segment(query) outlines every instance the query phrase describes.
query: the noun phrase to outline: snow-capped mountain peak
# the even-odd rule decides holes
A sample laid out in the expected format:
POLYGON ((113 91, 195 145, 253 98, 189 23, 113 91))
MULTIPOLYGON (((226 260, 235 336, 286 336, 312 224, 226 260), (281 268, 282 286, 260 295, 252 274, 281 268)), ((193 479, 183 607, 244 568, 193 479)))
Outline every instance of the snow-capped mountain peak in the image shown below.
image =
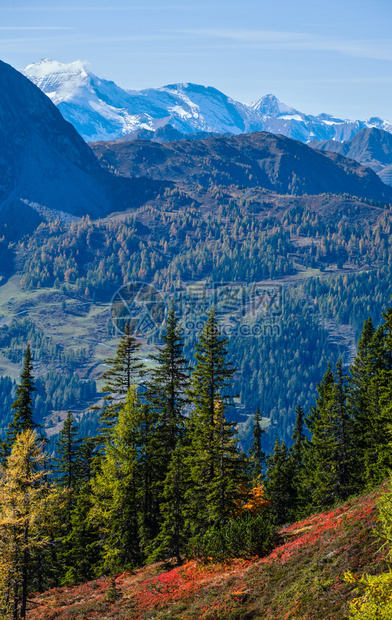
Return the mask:
POLYGON ((269 117, 276 118, 283 115, 287 115, 291 116, 300 114, 298 111, 280 101, 277 97, 272 94, 267 94, 258 100, 254 102, 250 105, 251 109, 264 115, 269 117))
POLYGON ((37 62, 29 65, 25 68, 24 73, 34 77, 43 79, 54 74, 66 74, 70 76, 80 73, 86 73, 86 63, 79 60, 69 63, 64 63, 48 58, 44 58, 37 62))
POLYGON ((46 58, 36 63, 27 66, 23 72, 23 74, 36 84, 42 91, 50 97, 55 105, 74 98, 76 93, 88 83, 89 78, 85 63, 79 60, 67 64, 46 58))
POLYGON ((238 102, 215 88, 191 83, 174 83, 158 88, 152 88, 139 91, 122 89, 113 82, 98 78, 86 68, 86 63, 79 60, 68 64, 49 59, 44 59, 27 67, 22 73, 38 86, 58 107, 66 120, 72 123, 86 141, 94 141, 115 139, 141 129, 153 131, 166 125, 170 125, 183 134, 205 132, 238 134, 256 131, 268 131, 306 142, 314 140, 349 140, 363 127, 376 127, 392 133, 392 124, 382 119, 372 118, 368 121, 353 121, 339 119, 327 114, 321 114, 317 116, 306 115, 280 101, 272 94, 268 94, 249 105, 238 102))

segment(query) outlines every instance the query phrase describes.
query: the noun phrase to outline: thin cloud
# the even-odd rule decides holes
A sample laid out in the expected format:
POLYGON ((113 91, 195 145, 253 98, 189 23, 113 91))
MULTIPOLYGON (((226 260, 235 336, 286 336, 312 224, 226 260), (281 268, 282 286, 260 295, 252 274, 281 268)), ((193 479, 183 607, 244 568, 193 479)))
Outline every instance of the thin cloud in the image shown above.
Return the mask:
POLYGON ((126 6, 82 6, 77 7, 71 6, 39 6, 17 7, 0 7, 0 11, 7 12, 74 12, 108 12, 119 11, 127 12, 136 10, 145 11, 157 10, 198 11, 207 9, 209 5, 193 5, 185 6, 180 4, 176 5, 171 5, 157 4, 155 5, 142 5, 134 6, 130 5, 126 6))
POLYGON ((390 39, 383 39, 350 40, 305 33, 278 31, 256 30, 224 29, 189 29, 187 30, 177 30, 173 32, 196 37, 204 37, 212 39, 229 40, 238 44, 256 49, 307 51, 317 51, 336 52, 353 56, 384 60, 392 60, 392 44, 390 39))
MULTIPOLYGON (((384 84, 382 83, 388 84, 392 83, 392 77, 384 76, 386 77, 365 77, 351 78, 347 77, 343 78, 321 79, 285 79, 285 84, 316 84, 314 83, 324 84, 384 84)), ((280 85, 282 81, 275 81, 276 83, 280 85)), ((272 79, 271 83, 275 82, 273 80, 272 79)))
POLYGON ((34 26, 30 27, 24 26, 0 26, 0 31, 68 31, 73 29, 69 27, 47 26, 34 26))

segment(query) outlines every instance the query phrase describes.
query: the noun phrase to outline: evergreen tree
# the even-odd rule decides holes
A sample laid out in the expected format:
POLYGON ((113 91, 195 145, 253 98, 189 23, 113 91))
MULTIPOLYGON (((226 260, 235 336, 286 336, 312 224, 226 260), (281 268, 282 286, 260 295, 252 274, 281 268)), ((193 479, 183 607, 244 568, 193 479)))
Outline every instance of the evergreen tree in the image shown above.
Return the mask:
POLYGON ((92 506, 89 519, 97 524, 99 535, 99 545, 101 549, 101 557, 99 561, 100 570, 111 572, 129 567, 139 566, 143 558, 141 550, 139 528, 139 510, 140 472, 138 464, 139 454, 139 436, 141 409, 141 404, 136 392, 136 388, 131 387, 112 433, 111 441, 106 444, 106 451, 101 465, 101 469, 91 481, 92 495, 92 506))
POLYGON ((70 411, 68 411, 67 416, 64 422, 63 427, 59 434, 59 437, 55 443, 60 458, 55 459, 58 464, 57 470, 60 474, 59 481, 62 486, 71 489, 75 484, 79 469, 79 450, 80 440, 77 439, 78 433, 78 428, 70 411))
POLYGON ((64 572, 69 554, 69 535, 72 527, 71 522, 71 513, 76 501, 75 484, 76 486, 79 465, 78 460, 78 453, 80 440, 77 439, 78 434, 78 430, 73 417, 69 410, 58 438, 55 443, 59 457, 54 460, 57 464, 56 469, 59 475, 57 479, 58 483, 64 490, 65 501, 61 514, 62 526, 61 533, 57 533, 58 538, 56 548, 56 563, 63 568, 58 571, 61 579, 61 573, 64 572))
POLYGON ((216 412, 214 422, 214 443, 215 459, 214 476, 211 481, 209 493, 207 497, 207 505, 209 509, 209 517, 212 523, 223 525, 236 515, 238 511, 237 503, 241 495, 241 491, 247 479, 246 474, 246 460, 239 450, 237 444, 238 440, 236 423, 227 421, 225 414, 225 404, 219 401, 216 405, 216 412))
POLYGON ((304 412, 301 406, 297 404, 296 411, 296 421, 294 429, 292 436, 292 440, 293 444, 290 450, 292 457, 295 472, 298 477, 302 469, 303 464, 304 452, 304 448, 306 440, 306 435, 304 431, 305 425, 305 417, 304 412))
POLYGON ((385 322, 379 327, 382 329, 383 339, 383 369, 388 371, 392 369, 392 307, 388 307, 386 311, 382 315, 385 322))
POLYGON ((306 486, 304 478, 304 461, 306 449, 308 442, 306 435, 304 431, 305 425, 305 417, 304 412, 301 406, 297 404, 296 411, 296 421, 292 436, 292 444, 289 453, 292 477, 292 497, 291 501, 292 505, 291 513, 291 517, 296 519, 301 517, 303 508, 307 505, 306 490, 306 486))
POLYGON ((319 393, 309 426, 311 427, 312 435, 306 451, 306 481, 314 507, 320 507, 330 505, 338 499, 346 499, 353 489, 353 423, 347 404, 347 379, 343 370, 341 358, 338 360, 334 377, 329 367, 318 389, 319 393))
POLYGON ((316 403, 314 407, 311 407, 310 411, 306 419, 306 425, 312 434, 316 425, 318 424, 323 411, 329 404, 334 383, 334 378, 330 363, 328 361, 327 369, 320 384, 317 385, 317 392, 316 403))
POLYGON ((94 462, 96 457, 97 449, 97 442, 96 438, 88 437, 84 437, 80 443, 78 455, 78 466, 77 477, 82 484, 90 482, 93 476, 94 470, 94 462))
POLYGON ((203 328, 195 348, 196 366, 191 375, 189 394, 194 407, 187 421, 187 440, 189 444, 188 464, 190 475, 186 496, 187 500, 187 526, 192 534, 204 531, 218 520, 223 519, 223 514, 230 515, 235 507, 234 487, 239 495, 243 478, 243 462, 238 457, 234 436, 234 425, 225 421, 225 408, 230 399, 228 392, 230 381, 235 371, 226 359, 227 340, 220 337, 217 319, 213 308, 203 328), (227 478, 229 470, 231 478, 230 483, 227 478))
MULTIPOLYGON (((139 531, 140 547, 144 556, 149 555, 154 538, 158 535, 160 516, 161 486, 157 484, 161 477, 162 461, 159 444, 159 437, 156 433, 157 423, 156 412, 145 403, 141 403, 134 419, 137 453, 137 473, 138 479, 137 498, 139 509, 139 531)), ((172 455, 167 454, 167 462, 172 455)), ((163 466, 165 471, 167 466, 163 466)))
POLYGON ((348 403, 354 421, 355 461, 355 469, 357 472, 357 485, 360 489, 364 482, 363 477, 364 472, 366 455, 373 442, 372 440, 369 400, 369 394, 370 382, 374 373, 374 359, 372 359, 372 342, 374 337, 375 331, 371 318, 365 320, 361 336, 358 343, 357 353, 353 363, 350 368, 348 403))
POLYGON ((368 404, 367 408, 368 418, 368 424, 365 436, 366 443, 363 455, 362 486, 368 486, 372 487, 381 482, 389 475, 392 465, 392 461, 390 437, 390 433, 392 421, 392 408, 391 404, 392 390, 391 386, 392 378, 392 370, 381 370, 378 374, 371 379, 368 389, 368 404))
POLYGON ((62 542, 58 553, 62 567, 61 576, 61 584, 67 585, 94 578, 100 556, 100 540, 98 527, 94 519, 90 518, 93 506, 91 483, 96 467, 95 463, 97 442, 95 438, 86 437, 78 442, 76 446, 72 443, 74 450, 72 458, 67 462, 71 461, 72 480, 76 487, 72 490, 71 500, 66 504, 67 514, 65 519, 66 525, 58 537, 62 542))
POLYGON ((273 451, 267 458, 267 464, 265 488, 266 499, 271 502, 271 513, 276 524, 282 524, 287 523, 295 512, 295 498, 296 494, 293 477, 293 465, 288 448, 284 442, 280 443, 278 439, 276 439, 273 451))
POLYGON ((79 488, 75 502, 70 515, 70 526, 62 540, 62 565, 63 563, 61 582, 64 585, 69 585, 93 579, 96 575, 99 563, 102 540, 95 519, 91 517, 94 509, 91 485, 87 482, 83 482, 79 488))
POLYGON ((389 398, 391 394, 392 362, 392 308, 388 308, 383 314, 384 322, 378 327, 370 344, 368 358, 368 380, 365 422, 359 432, 363 432, 364 439, 362 443, 363 450, 364 478, 367 485, 373 485, 382 481, 387 475, 392 464, 392 460, 390 456, 389 431, 392 420, 392 410, 389 403, 389 398))
POLYGON ((189 401, 185 394, 189 383, 187 371, 187 362, 183 355, 183 341, 182 334, 173 304, 167 317, 165 331, 162 338, 165 347, 158 348, 158 353, 149 357, 158 365, 151 371, 147 392, 147 398, 151 404, 159 413, 157 432, 162 453, 166 455, 166 460, 175 447, 178 440, 182 438, 184 433, 184 410, 189 401))
POLYGON ((252 477, 255 482, 259 481, 263 478, 263 474, 266 462, 266 456, 262 449, 262 438, 265 433, 265 430, 262 426, 262 416, 258 407, 253 417, 253 424, 252 428, 253 434, 253 441, 249 450, 251 461, 252 477))
POLYGON ((162 516, 162 521, 159 534, 154 542, 154 550, 149 559, 151 560, 162 559, 170 557, 176 557, 177 565, 181 564, 181 554, 185 547, 187 541, 187 537, 185 527, 185 495, 187 487, 188 477, 188 472, 186 464, 186 459, 187 451, 179 442, 172 454, 165 481, 162 496, 162 502, 160 509, 162 516))
POLYGON ((390 380, 392 376, 392 309, 388 308, 383 314, 384 322, 375 331, 370 319, 365 321, 363 330, 358 346, 357 355, 351 368, 350 389, 348 400, 354 421, 355 461, 355 468, 357 472, 356 484, 358 489, 381 482, 387 474, 390 466, 388 428, 392 420, 392 413, 388 405, 388 399, 390 380))
POLYGON ((34 417, 32 396, 34 391, 36 390, 34 382, 33 371, 33 359, 30 346, 28 343, 25 355, 23 368, 20 379, 20 383, 17 388, 16 393, 16 399, 12 405, 13 412, 14 412, 12 421, 9 425, 9 429, 7 433, 7 441, 9 448, 13 443, 18 433, 28 429, 32 430, 38 427, 33 418, 34 417))
POLYGON ((328 416, 334 388, 334 378, 329 361, 328 363, 327 370, 323 377, 322 381, 317 386, 317 394, 315 406, 311 408, 310 412, 306 419, 306 423, 311 435, 311 440, 305 443, 303 489, 303 493, 307 498, 307 508, 313 508, 319 495, 318 487, 319 483, 317 472, 319 468, 323 468, 323 456, 331 447, 328 442, 333 440, 328 428, 324 428, 325 420, 328 416))
POLYGON ((336 465, 336 492, 339 498, 346 500, 353 490, 354 483, 353 480, 353 435, 354 427, 352 418, 347 403, 348 388, 347 381, 347 376, 343 369, 342 359, 340 357, 336 365, 334 397, 332 414, 334 426, 336 451, 334 456, 336 465))
MULTIPOLYGON (((164 346, 158 349, 158 353, 151 358, 157 366, 151 372, 145 395, 149 411, 150 427, 149 436, 145 436, 144 446, 149 456, 143 462, 145 474, 149 479, 149 484, 144 485, 144 498, 151 497, 149 502, 142 503, 150 508, 145 514, 150 513, 151 517, 147 519, 148 528, 144 528, 146 539, 151 540, 154 531, 158 532, 160 516, 159 505, 166 500, 163 496, 166 477, 170 466, 171 456, 175 450, 178 442, 184 437, 185 427, 185 408, 189 402, 185 392, 188 386, 187 363, 183 355, 183 345, 182 332, 178 323, 173 304, 168 315, 163 340, 164 346)), ((173 483, 179 478, 173 476, 173 483)), ((173 490, 176 496, 179 491, 173 490)))
POLYGON ((100 421, 103 425, 102 432, 103 435, 107 434, 116 422, 119 412, 125 401, 127 393, 138 377, 142 375, 143 366, 138 355, 140 344, 132 334, 131 335, 129 324, 126 324, 119 344, 115 356, 106 360, 104 363, 110 367, 100 376, 105 381, 102 391, 107 394, 104 398, 105 404, 102 412, 100 416, 100 421))

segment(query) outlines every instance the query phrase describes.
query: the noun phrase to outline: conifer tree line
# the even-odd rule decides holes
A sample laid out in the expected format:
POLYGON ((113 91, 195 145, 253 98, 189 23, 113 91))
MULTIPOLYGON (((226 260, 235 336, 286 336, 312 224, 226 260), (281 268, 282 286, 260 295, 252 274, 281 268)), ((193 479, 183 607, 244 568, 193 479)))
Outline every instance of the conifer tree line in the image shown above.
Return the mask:
POLYGON ((42 431, 35 423, 31 397, 34 391, 33 354, 28 344, 13 411, 13 418, 3 445, 0 484, 0 551, 3 565, 0 574, 0 615, 15 620, 26 617, 29 592, 91 579, 173 557, 179 565, 185 557, 220 558, 264 554, 274 544, 275 527, 331 505, 384 480, 392 463, 388 431, 392 418, 392 308, 383 313, 383 322, 376 330, 370 319, 365 322, 353 365, 347 370, 340 359, 334 369, 329 366, 317 390, 316 404, 307 412, 297 405, 291 446, 276 440, 273 451, 267 457, 263 451, 263 416, 258 408, 253 415, 253 440, 247 455, 239 447, 235 423, 229 421, 226 414, 232 399, 231 386, 235 369, 227 361, 227 340, 221 336, 215 311, 211 311, 196 342, 193 362, 184 359, 181 327, 173 306, 167 316, 163 342, 153 357, 152 370, 147 371, 140 357, 140 344, 126 327, 114 357, 108 360, 104 375, 104 396, 98 437, 81 438, 73 415, 69 411, 57 441, 57 459, 47 456, 42 431))

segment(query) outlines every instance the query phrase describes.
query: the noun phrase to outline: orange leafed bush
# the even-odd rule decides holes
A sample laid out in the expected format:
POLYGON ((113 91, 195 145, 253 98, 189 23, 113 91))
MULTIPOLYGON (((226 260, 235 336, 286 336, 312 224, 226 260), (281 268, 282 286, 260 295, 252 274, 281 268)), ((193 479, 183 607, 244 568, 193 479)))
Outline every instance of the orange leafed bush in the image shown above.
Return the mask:
POLYGON ((244 489, 244 495, 246 494, 245 500, 238 501, 237 504, 238 512, 240 515, 246 512, 248 512, 254 515, 258 515, 262 510, 266 508, 270 505, 269 501, 265 499, 264 486, 260 483, 246 493, 244 489))

